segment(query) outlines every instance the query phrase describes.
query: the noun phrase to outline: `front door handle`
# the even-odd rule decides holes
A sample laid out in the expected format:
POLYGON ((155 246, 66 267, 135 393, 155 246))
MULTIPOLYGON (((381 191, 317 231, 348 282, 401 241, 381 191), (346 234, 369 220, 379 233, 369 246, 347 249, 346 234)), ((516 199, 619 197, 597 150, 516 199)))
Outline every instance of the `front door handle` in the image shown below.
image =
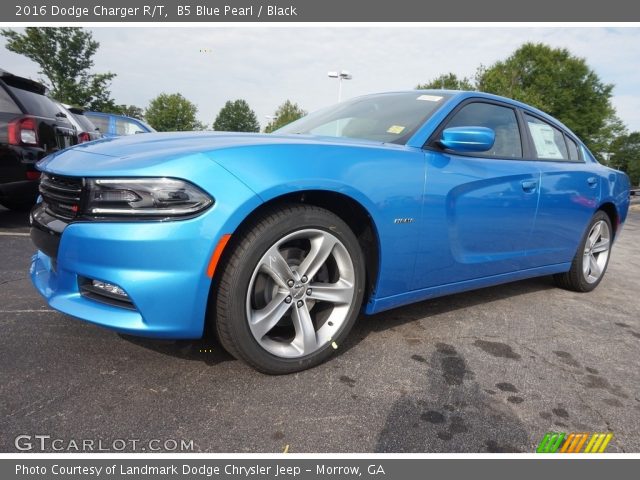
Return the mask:
POLYGON ((523 190, 528 193, 534 192, 535 191, 537 186, 537 182, 535 181, 522 181, 521 185, 522 185, 523 190))
POLYGON ((597 185, 598 181, 596 177, 589 177, 587 180, 587 182, 590 187, 594 187, 597 185))

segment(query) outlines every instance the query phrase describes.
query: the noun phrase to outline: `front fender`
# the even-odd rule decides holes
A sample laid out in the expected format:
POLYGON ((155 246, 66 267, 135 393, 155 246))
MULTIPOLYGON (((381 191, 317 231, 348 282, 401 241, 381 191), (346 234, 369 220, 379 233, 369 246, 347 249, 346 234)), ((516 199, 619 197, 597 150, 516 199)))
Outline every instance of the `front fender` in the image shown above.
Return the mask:
POLYGON ((375 297, 394 295, 411 289, 413 285, 413 276, 420 229, 421 211, 423 199, 425 162, 422 151, 410 147, 378 145, 365 146, 323 145, 273 145, 236 148, 213 152, 211 158, 231 173, 265 202, 287 194, 312 190, 334 192, 347 196, 357 202, 369 213, 377 230, 379 242, 379 257, 378 280, 375 290, 375 297), (406 219, 402 223, 397 219, 406 219))

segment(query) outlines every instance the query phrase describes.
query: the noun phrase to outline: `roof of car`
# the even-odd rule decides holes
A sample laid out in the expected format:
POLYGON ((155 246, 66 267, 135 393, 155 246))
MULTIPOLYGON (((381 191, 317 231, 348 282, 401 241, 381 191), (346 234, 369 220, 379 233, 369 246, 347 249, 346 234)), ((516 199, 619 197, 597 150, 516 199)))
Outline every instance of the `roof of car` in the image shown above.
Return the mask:
POLYGON ((120 118, 128 119, 136 121, 140 121, 140 120, 134 117, 132 117, 120 114, 94 111, 85 110, 85 113, 98 115, 103 116, 112 116, 120 118))
POLYGON ((0 68, 0 78, 12 86, 44 95, 47 91, 47 87, 41 83, 27 78, 18 76, 11 73, 5 70, 0 68))
POLYGON ((468 98, 481 98, 503 102, 528 111, 537 115, 565 130, 572 133, 573 136, 577 137, 569 128, 557 119, 546 113, 532 106, 510 98, 479 91, 460 90, 438 89, 419 89, 415 90, 408 90, 392 92, 383 92, 386 93, 414 93, 418 92, 424 94, 437 95, 442 94, 461 100, 468 98))
POLYGON ((85 111, 83 108, 79 107, 76 107, 70 106, 65 108, 71 112, 72 113, 78 115, 84 115, 85 111))
POLYGON ((141 125, 150 131, 155 132, 156 130, 144 120, 137 118, 119 114, 113 113, 109 113, 84 110, 84 114, 89 116, 94 115, 108 117, 112 116, 117 118, 126 119, 141 125))

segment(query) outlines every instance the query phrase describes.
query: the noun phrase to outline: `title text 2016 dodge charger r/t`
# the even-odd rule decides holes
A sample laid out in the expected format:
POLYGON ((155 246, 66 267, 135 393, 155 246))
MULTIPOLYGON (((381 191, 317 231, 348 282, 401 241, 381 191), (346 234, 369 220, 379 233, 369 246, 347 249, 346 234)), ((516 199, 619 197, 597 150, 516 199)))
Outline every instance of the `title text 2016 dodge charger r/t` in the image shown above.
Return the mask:
POLYGON ((365 96, 350 100, 300 119, 273 134, 202 133, 165 133, 101 140, 73 147, 40 161, 42 202, 32 210, 32 238, 38 249, 31 267, 33 283, 54 309, 124 333, 161 338, 198 338, 211 326, 224 348, 257 369, 269 373, 287 373, 314 366, 332 354, 348 333, 362 308, 367 315, 429 298, 530 277, 553 274, 561 286, 582 292, 593 290, 604 276, 613 242, 620 233, 629 205, 629 180, 624 173, 600 165, 572 131, 544 113, 515 101, 476 92, 414 91, 365 96))

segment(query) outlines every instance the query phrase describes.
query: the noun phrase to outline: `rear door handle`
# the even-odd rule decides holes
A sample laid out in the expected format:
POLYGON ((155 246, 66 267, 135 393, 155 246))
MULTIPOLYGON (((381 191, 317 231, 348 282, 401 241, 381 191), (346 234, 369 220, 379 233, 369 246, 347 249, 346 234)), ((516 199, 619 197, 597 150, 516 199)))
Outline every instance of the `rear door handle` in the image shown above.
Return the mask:
POLYGON ((593 187, 597 185, 598 181, 596 177, 589 177, 587 180, 587 184, 588 182, 589 186, 593 187))
POLYGON ((528 193, 535 191, 537 186, 537 182, 535 181, 522 181, 521 185, 522 185, 523 190, 528 193))

